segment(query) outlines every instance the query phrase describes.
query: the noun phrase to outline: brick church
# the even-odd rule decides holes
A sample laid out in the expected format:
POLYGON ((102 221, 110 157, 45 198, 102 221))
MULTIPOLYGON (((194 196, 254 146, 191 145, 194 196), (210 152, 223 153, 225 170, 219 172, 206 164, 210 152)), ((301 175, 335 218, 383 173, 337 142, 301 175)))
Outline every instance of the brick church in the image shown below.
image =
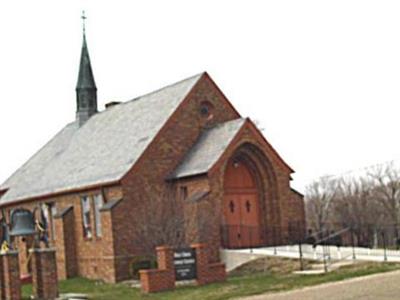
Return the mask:
MULTIPOLYGON (((58 274, 60 279, 78 276, 117 282, 131 277, 130 263, 137 256, 150 254, 154 246, 162 244, 185 245, 195 242, 204 242, 210 245, 213 257, 217 260, 220 248, 247 248, 289 243, 303 237, 305 222, 303 196, 290 187, 292 170, 274 149, 249 118, 243 118, 206 72, 199 74, 126 102, 110 102, 99 112, 97 105, 97 90, 84 34, 76 93, 76 120, 68 124, 0 186, 0 204, 5 220, 10 223, 10 212, 17 207, 38 208, 46 220, 50 246, 56 248, 58 274)), ((27 253, 30 239, 18 239, 13 242, 19 251, 22 272, 29 272, 27 253)))

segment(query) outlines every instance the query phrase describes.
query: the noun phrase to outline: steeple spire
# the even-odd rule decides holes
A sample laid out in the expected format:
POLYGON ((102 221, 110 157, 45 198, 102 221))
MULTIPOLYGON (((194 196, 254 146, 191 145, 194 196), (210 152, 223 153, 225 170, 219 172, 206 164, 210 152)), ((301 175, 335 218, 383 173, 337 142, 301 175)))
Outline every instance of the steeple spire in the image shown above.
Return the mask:
POLYGON ((86 18, 84 10, 82 13, 83 29, 83 38, 78 79, 76 87, 77 103, 77 113, 76 117, 79 122, 79 125, 83 125, 91 116, 97 112, 97 90, 94 78, 89 55, 86 39, 86 33, 85 22, 86 18))

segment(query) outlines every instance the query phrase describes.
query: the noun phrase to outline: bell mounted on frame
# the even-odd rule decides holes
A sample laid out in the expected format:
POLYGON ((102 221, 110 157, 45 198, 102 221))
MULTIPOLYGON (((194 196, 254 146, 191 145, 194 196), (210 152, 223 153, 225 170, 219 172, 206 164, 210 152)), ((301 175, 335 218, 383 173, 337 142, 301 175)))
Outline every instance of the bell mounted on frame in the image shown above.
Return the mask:
POLYGON ((11 229, 9 235, 12 236, 22 236, 33 235, 37 233, 35 227, 35 223, 34 214, 30 211, 26 209, 17 209, 12 212, 11 219, 11 229))

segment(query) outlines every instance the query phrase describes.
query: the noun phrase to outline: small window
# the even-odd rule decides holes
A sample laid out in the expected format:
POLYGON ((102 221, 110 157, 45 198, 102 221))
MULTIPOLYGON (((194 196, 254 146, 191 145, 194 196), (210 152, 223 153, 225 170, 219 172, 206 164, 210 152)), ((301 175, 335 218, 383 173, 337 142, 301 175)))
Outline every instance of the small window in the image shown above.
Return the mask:
POLYGON ((91 206, 90 203, 90 198, 87 196, 83 196, 81 199, 82 218, 83 232, 85 238, 92 238, 91 220, 90 215, 91 206))
POLYGON ((186 200, 188 196, 188 188, 185 186, 181 186, 180 188, 181 198, 182 200, 186 200))
POLYGON ((54 217, 56 216, 57 212, 57 206, 53 202, 51 206, 50 208, 51 214, 51 229, 52 235, 51 237, 54 241, 56 238, 56 233, 54 217))
POLYGON ((47 230, 48 226, 49 222, 50 224, 49 209, 48 204, 44 203, 42 203, 40 207, 40 214, 41 224, 45 230, 46 228, 47 230))
POLYGON ((102 232, 101 215, 100 210, 102 207, 104 203, 103 198, 101 194, 99 194, 94 197, 95 216, 95 229, 97 238, 102 236, 102 232))
POLYGON ((39 231, 39 240, 44 242, 47 246, 48 245, 49 235, 49 226, 50 222, 49 211, 48 205, 46 203, 42 203, 40 206, 40 214, 36 220, 36 224, 37 228, 39 231))
POLYGON ((40 222, 48 237, 52 240, 54 240, 55 234, 55 223, 53 218, 55 214, 54 212, 55 208, 55 207, 54 203, 43 203, 41 206, 41 217, 40 215, 41 222, 40 222))
POLYGON ((229 206, 231 214, 232 213, 234 213, 235 209, 235 205, 233 201, 230 201, 229 206))
POLYGON ((247 199, 246 204, 246 209, 249 214, 251 208, 251 204, 247 199))

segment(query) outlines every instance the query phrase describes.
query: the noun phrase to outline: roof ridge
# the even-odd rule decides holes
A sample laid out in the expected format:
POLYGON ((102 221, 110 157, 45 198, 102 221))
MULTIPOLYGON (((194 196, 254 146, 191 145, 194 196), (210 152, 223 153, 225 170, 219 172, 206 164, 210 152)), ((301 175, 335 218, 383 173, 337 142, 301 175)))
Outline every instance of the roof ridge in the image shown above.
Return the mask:
POLYGON ((144 99, 137 104, 133 104, 131 100, 118 105, 114 108, 106 109, 93 116, 81 127, 77 127, 77 121, 71 122, 65 126, 8 178, 0 187, 9 188, 7 192, 0 197, 0 206, 45 195, 49 195, 77 188, 105 182, 113 182, 123 177, 132 167, 141 156, 172 114, 203 77, 205 73, 203 72, 162 87, 132 100, 144 99), (111 152, 109 145, 110 141, 119 147, 111 152), (86 147, 83 152, 81 147, 84 142, 86 147), (74 176, 63 175, 73 173, 74 176), (132 131, 138 133, 132 135, 132 131))
MULTIPOLYGON (((197 74, 183 79, 173 83, 169 84, 157 89, 147 93, 141 95, 132 99, 125 101, 122 102, 118 105, 123 105, 131 103, 135 101, 137 101, 143 98, 162 91, 168 88, 171 88, 178 85, 190 80, 191 80, 197 77, 200 79, 201 76, 207 72, 200 72, 202 73, 197 73, 197 74)), ((99 112, 100 113, 107 111, 107 109, 104 110, 99 112)))

